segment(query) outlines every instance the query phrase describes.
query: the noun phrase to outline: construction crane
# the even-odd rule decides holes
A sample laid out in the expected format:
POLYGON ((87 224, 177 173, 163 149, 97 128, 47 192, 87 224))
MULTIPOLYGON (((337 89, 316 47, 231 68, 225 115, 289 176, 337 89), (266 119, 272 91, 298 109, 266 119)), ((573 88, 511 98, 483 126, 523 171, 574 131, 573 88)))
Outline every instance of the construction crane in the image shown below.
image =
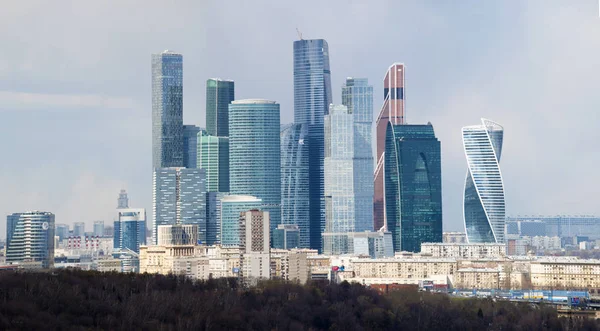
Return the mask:
POLYGON ((302 34, 297 27, 296 30, 300 40, 303 40, 302 35, 302 34))

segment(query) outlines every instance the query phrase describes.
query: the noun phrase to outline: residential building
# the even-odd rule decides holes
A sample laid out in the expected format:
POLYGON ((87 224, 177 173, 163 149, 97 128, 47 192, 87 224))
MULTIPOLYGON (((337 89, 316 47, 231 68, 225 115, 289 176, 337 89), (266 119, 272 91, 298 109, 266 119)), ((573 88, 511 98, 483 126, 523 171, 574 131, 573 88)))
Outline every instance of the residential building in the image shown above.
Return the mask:
POLYGON ((183 166, 187 168, 197 168, 197 149, 198 135, 201 130, 202 129, 194 125, 183 125, 183 166))
POLYGON ((503 138, 503 128, 498 123, 482 118, 482 125, 462 127, 463 144, 468 166, 464 192, 464 219, 468 243, 504 243, 505 221, 505 211, 504 188, 499 164, 501 155, 503 138))
POLYGON ((235 98, 235 92, 234 81, 230 80, 224 80, 216 78, 207 79, 206 86, 206 131, 208 136, 223 137, 229 137, 229 105, 235 98))
POLYGON ((466 233, 462 232, 443 232, 442 237, 442 242, 445 243, 467 243, 466 237, 466 233))
POLYGON ((240 213, 252 209, 260 209, 263 204, 262 200, 254 196, 234 195, 223 196, 220 203, 221 237, 221 245, 225 247, 232 246, 240 247, 240 232, 239 223, 240 213))
POLYGON ((198 237, 199 237, 198 227, 193 224, 176 224, 172 225, 162 225, 158 226, 158 246, 181 245, 196 245, 199 241, 198 237))
POLYGON ((273 248, 281 249, 285 249, 300 248, 300 242, 299 229, 298 225, 292 224, 279 224, 273 233, 273 248))
POLYGON ((309 230, 310 248, 321 250, 322 240, 321 235, 325 227, 324 173, 324 117, 328 112, 329 106, 332 102, 331 77, 328 43, 323 39, 309 40, 302 39, 294 42, 293 50, 294 76, 294 124, 307 126, 309 181, 309 230))
POLYGON ((139 247, 146 244, 146 210, 142 208, 138 209, 132 208, 122 209, 118 209, 118 217, 114 224, 114 232, 113 236, 114 244, 113 246, 115 250, 121 250, 125 251, 130 250, 139 253, 139 247))
POLYGON ((384 175, 385 171, 385 163, 384 154, 386 147, 386 143, 388 124, 397 125, 405 124, 405 66, 401 63, 394 63, 388 69, 384 78, 384 101, 376 121, 376 165, 374 175, 374 192, 373 207, 374 229, 378 230, 386 224, 384 175))
POLYGON ((240 260, 240 277, 246 279, 269 279, 271 275, 270 266, 271 268, 270 257, 270 227, 269 222, 270 216, 268 211, 262 211, 255 209, 241 212, 239 217, 240 249, 241 253, 240 260))
POLYGON ((504 244, 488 243, 475 243, 471 244, 463 243, 421 243, 421 254, 429 254, 434 257, 464 259, 474 259, 497 258, 501 258, 506 256, 506 247, 504 244))
POLYGON ((442 210, 441 145, 435 135, 433 127, 430 123, 426 125, 393 125, 389 123, 387 132, 385 156, 385 203, 386 227, 392 234, 395 251, 420 252, 422 242, 442 242, 442 210))
POLYGON ((94 221, 93 226, 93 235, 99 237, 103 237, 104 235, 104 221, 94 221))
POLYGON ((167 50, 158 54, 152 54, 152 144, 153 158, 152 168, 183 167, 183 60, 182 55, 167 50))
POLYGON ((197 167, 206 170, 207 188, 208 192, 229 192, 230 183, 229 180, 229 138, 225 137, 209 136, 205 130, 201 130, 197 136, 197 167))
POLYGON ((7 216, 7 233, 6 262, 10 264, 35 263, 39 263, 42 268, 53 268, 54 260, 55 215, 49 212, 31 211, 30 212, 16 213, 7 216))
POLYGON ((557 290, 564 289, 576 290, 577 289, 588 290, 595 293, 599 293, 600 287, 600 260, 588 259, 581 259, 570 257, 549 257, 539 259, 535 261, 531 261, 531 283, 534 289, 553 289, 557 290))
POLYGON ((229 162, 230 194, 235 195, 250 195, 261 199, 263 204, 259 209, 270 212, 271 230, 281 223, 281 172, 280 149, 280 108, 277 102, 260 99, 234 100, 229 106, 229 139, 230 143, 229 162))

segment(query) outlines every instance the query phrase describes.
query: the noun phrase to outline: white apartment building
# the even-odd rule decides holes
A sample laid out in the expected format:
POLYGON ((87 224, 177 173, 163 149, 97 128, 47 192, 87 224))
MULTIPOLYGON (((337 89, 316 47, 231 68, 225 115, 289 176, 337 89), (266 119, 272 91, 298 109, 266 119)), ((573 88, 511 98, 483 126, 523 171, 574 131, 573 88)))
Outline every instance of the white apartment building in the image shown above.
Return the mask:
POLYGON ((464 259, 498 258, 506 256, 506 247, 504 244, 486 243, 476 243, 472 244, 460 243, 423 243, 421 246, 421 254, 429 254, 433 257, 445 258, 464 259))

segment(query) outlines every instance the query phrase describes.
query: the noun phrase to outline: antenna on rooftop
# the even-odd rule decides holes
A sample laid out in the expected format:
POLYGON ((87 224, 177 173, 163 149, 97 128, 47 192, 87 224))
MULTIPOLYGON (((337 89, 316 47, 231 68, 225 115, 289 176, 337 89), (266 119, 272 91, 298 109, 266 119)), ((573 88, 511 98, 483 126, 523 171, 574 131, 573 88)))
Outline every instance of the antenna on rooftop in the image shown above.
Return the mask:
POLYGON ((302 35, 302 34, 297 27, 296 30, 298 34, 300 40, 303 40, 302 35))

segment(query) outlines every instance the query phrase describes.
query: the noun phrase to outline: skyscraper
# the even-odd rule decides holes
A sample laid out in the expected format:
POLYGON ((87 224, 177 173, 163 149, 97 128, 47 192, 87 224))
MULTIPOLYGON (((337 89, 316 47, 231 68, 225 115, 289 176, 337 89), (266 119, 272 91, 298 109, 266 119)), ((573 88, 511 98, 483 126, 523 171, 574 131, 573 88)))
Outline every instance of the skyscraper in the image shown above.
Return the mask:
POLYGON ((209 136, 205 130, 201 130, 197 136, 197 167, 206 170, 207 192, 229 192, 229 138, 225 137, 209 136))
POLYGON ((281 205, 281 214, 282 224, 290 225, 297 224, 299 231, 299 248, 310 248, 310 217, 309 181, 307 125, 289 124, 281 127, 281 180, 282 182, 281 193, 282 200, 281 205))
POLYGON ((307 125, 308 151, 309 181, 309 192, 310 248, 321 249, 321 234, 324 230, 325 222, 324 187, 324 131, 323 120, 328 111, 328 107, 332 103, 331 80, 328 45, 324 39, 308 40, 300 39, 294 42, 294 123, 298 125, 307 125))
POLYGON ((235 98, 234 80, 222 80, 217 78, 207 79, 206 88, 206 130, 208 135, 220 137, 229 137, 229 117, 228 109, 229 105, 235 98))
POLYGON ((465 184, 464 197, 464 219, 468 243, 504 243, 505 221, 505 202, 502 176, 499 166, 503 140, 503 127, 492 121, 482 118, 482 125, 468 126, 462 128, 463 143, 468 167, 465 184))
POLYGON ((103 237, 104 235, 104 221, 94 221, 93 226, 93 235, 99 237, 103 237))
POLYGON ((206 238, 200 238, 198 239, 207 245, 211 245, 220 244, 221 240, 221 221, 220 217, 221 205, 221 199, 228 194, 227 193, 215 192, 208 191, 206 194, 206 238))
POLYGON ((234 195, 251 195, 261 199, 263 204, 260 209, 265 211, 269 211, 272 229, 281 223, 281 172, 280 149, 280 108, 277 102, 260 99, 234 100, 229 107, 229 140, 230 144, 229 159, 230 193, 234 195))
POLYGON ((376 144, 377 148, 376 159, 376 166, 374 174, 374 191, 373 208, 374 226, 377 231, 386 224, 384 173, 385 167, 384 153, 386 146, 387 128, 389 123, 396 125, 405 124, 405 64, 395 63, 389 67, 384 79, 384 102, 376 122, 376 144))
POLYGON ((273 233, 273 248, 280 249, 289 249, 296 248, 300 247, 299 240, 299 227, 294 224, 279 224, 273 233))
POLYGON ((61 241, 69 236, 69 226, 65 224, 56 224, 55 227, 55 235, 59 237, 59 241, 61 241))
POLYGON ((7 216, 7 235, 6 262, 11 263, 34 262, 40 262, 42 268, 51 268, 54 263, 54 256, 55 218, 54 214, 47 212, 32 211, 23 213, 15 213, 7 216))
POLYGON ((181 167, 184 166, 183 161, 183 64, 182 55, 167 50, 159 54, 152 54, 152 138, 153 160, 153 168, 181 167))
POLYGON ((155 169, 153 181, 153 218, 152 235, 153 243, 156 244, 157 236, 157 225, 188 224, 193 224, 198 226, 198 231, 205 234, 206 230, 206 192, 205 173, 204 169, 190 168, 160 168, 155 169))
POLYGON ((126 250, 129 249, 139 254, 139 245, 146 245, 146 213, 145 209, 118 209, 118 218, 114 223, 114 249, 126 250))
POLYGON ((239 219, 242 212, 253 209, 259 209, 262 204, 262 200, 253 196, 237 195, 230 195, 222 197, 220 205, 221 233, 221 245, 226 246, 240 246, 240 224, 239 219))
POLYGON ((197 138, 198 134, 201 130, 200 128, 194 125, 183 125, 183 166, 187 168, 197 168, 197 138))
POLYGON ((432 124, 422 125, 394 125, 388 123, 385 154, 385 204, 387 228, 392 234, 394 251, 402 251, 419 252, 422 242, 442 242, 442 207, 441 174, 441 146, 439 141, 435 136, 432 124))
POLYGON ((75 222, 73 226, 73 236, 77 237, 84 236, 85 234, 85 223, 83 222, 75 222))
POLYGON ((121 209, 128 208, 128 201, 129 203, 128 196, 126 190, 122 189, 121 188, 119 195, 118 201, 118 205, 117 209, 121 209))
POLYGON ((355 231, 360 232, 373 230, 373 196, 374 192, 373 181, 372 125, 373 117, 373 87, 369 85, 367 78, 347 78, 345 85, 342 88, 342 104, 348 108, 348 113, 352 114, 354 123, 354 145, 353 168, 355 219, 355 231))

